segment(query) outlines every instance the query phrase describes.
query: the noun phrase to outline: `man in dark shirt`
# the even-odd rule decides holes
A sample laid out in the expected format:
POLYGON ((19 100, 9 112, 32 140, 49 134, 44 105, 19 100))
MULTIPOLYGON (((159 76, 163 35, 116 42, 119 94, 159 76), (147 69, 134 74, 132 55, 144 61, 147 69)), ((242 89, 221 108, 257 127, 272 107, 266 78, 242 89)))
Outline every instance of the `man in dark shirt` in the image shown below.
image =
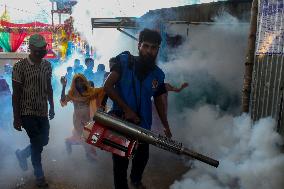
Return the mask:
POLYGON ((85 68, 83 75, 88 79, 86 80, 94 82, 94 74, 93 70, 94 66, 94 60, 91 58, 86 58, 85 60, 86 70, 85 68))
POLYGON ((48 144, 49 136, 49 122, 48 118, 53 119, 55 114, 54 113, 53 91, 51 83, 52 75, 52 69, 50 63, 42 58, 47 54, 46 47, 47 44, 43 36, 35 34, 30 37, 29 42, 30 53, 28 57, 17 62, 13 67, 12 80, 13 92, 12 101, 14 116, 14 128, 20 132, 24 127, 30 139, 30 144, 25 149, 16 151, 16 156, 23 171, 28 169, 27 159, 30 155, 34 170, 34 174, 36 178, 36 183, 38 187, 44 187, 49 186, 45 180, 41 162, 41 154, 44 146, 48 144), (49 101, 49 112, 48 109, 48 103, 49 101))
POLYGON ((68 91, 71 85, 74 74, 73 73, 73 69, 70 65, 68 68, 67 66, 67 71, 65 75, 65 77, 67 81, 66 89, 67 87, 68 91))
POLYGON ((81 64, 79 59, 75 59, 74 61, 74 65, 73 68, 74 74, 79 74, 77 73, 83 74, 84 70, 84 68, 81 64))
POLYGON ((94 83, 96 87, 102 87, 105 80, 105 76, 106 72, 105 69, 105 65, 103 64, 98 64, 97 70, 98 71, 94 73, 94 83))
MULTIPOLYGON (((163 72, 156 64, 156 59, 161 41, 161 35, 156 31, 145 29, 139 33, 139 42, 138 44, 139 56, 135 57, 128 52, 124 52, 117 56, 115 61, 116 63, 112 66, 111 71, 104 85, 104 88, 107 94, 114 102, 111 112, 116 115, 134 123, 150 131, 152 122, 152 103, 151 98, 154 97, 154 101, 160 118, 165 130, 165 135, 171 138, 171 133, 167 119, 165 108, 163 101, 163 96, 166 92, 164 81, 165 76, 163 72)), ((132 167, 130 177, 132 186, 136 188, 145 188, 141 181, 143 173, 149 158, 149 145, 145 143, 139 143, 136 153, 132 161, 132 167)), ((114 185, 116 189, 128 189, 127 176, 127 171, 129 160, 126 158, 113 154, 114 185)))

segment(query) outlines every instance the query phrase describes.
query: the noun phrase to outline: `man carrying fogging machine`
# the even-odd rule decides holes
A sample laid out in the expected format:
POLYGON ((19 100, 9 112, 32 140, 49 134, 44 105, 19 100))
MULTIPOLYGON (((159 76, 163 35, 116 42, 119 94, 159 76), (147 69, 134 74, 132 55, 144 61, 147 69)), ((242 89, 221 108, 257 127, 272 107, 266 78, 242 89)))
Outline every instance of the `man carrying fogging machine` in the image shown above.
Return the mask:
MULTIPOLYGON (((165 76, 162 70, 156 64, 156 59, 161 41, 161 35, 157 32, 149 29, 145 29, 139 33, 139 39, 138 48, 139 56, 135 57, 128 52, 124 52, 116 57, 116 63, 112 66, 111 71, 104 85, 105 92, 114 102, 110 115, 99 111, 95 114, 94 119, 96 123, 105 127, 130 139, 138 140, 139 144, 135 150, 135 154, 132 160, 132 167, 130 177, 132 186, 136 188, 146 188, 141 182, 143 173, 149 158, 149 144, 153 144, 167 150, 185 154, 195 157, 195 155, 205 162, 210 162, 209 164, 217 166, 218 162, 189 150, 184 148, 179 144, 169 139, 172 136, 169 125, 167 120, 165 104, 163 102, 163 96, 166 92, 164 81, 165 76), (154 97, 154 102, 159 116, 164 127, 166 137, 158 136, 151 132, 152 116, 152 97, 154 97)), ((113 163, 114 185, 116 189, 128 189, 127 175, 127 171, 129 160, 126 155, 123 157, 113 152, 113 163)), ((102 143, 114 146, 111 140, 106 140, 102 143)), ((123 147, 119 145, 117 147, 123 151, 123 147)))

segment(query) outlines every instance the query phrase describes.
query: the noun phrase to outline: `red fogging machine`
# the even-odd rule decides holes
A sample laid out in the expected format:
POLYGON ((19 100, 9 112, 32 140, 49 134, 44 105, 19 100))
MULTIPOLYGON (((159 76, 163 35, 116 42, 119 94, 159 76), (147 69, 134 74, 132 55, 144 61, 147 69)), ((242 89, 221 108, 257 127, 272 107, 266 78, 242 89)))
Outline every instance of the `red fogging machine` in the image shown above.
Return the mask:
POLYGON ((94 116, 93 121, 88 123, 84 128, 83 133, 83 137, 87 143, 95 146, 103 150, 125 157, 130 158, 135 152, 135 145, 139 142, 137 141, 147 143, 171 152, 181 155, 185 155, 203 162, 215 167, 218 167, 219 161, 203 155, 189 149, 185 147, 180 143, 164 136, 158 135, 148 130, 142 128, 132 123, 125 121, 101 111, 97 111, 94 116))
POLYGON ((95 146, 101 149, 118 155, 124 157, 131 158, 134 152, 134 148, 137 142, 137 140, 132 140, 125 137, 121 135, 114 131, 110 130, 106 127, 99 123, 94 121, 90 121, 84 128, 83 133, 83 137, 87 143, 95 146))

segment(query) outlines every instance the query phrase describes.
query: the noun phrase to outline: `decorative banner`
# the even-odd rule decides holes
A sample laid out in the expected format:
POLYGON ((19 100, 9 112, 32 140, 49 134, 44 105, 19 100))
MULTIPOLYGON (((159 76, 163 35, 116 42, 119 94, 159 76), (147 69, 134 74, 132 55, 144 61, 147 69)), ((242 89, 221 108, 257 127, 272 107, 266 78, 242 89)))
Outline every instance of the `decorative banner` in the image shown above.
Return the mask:
POLYGON ((11 52, 11 47, 9 43, 10 41, 10 33, 5 32, 1 32, 0 35, 0 45, 3 49, 5 52, 11 52))
POLYGON ((35 28, 14 28, 4 27, 0 27, 0 32, 15 33, 27 33, 27 34, 43 32, 48 32, 57 33, 62 27, 63 29, 63 26, 57 27, 53 28, 55 27, 50 26, 49 27, 35 28))
POLYGON ((266 54, 283 54, 284 51, 283 47, 284 39, 284 1, 282 0, 260 0, 259 7, 258 24, 258 28, 256 41, 256 53, 257 55, 266 54))
POLYGON ((24 40, 27 35, 26 33, 10 33, 10 38, 11 52, 16 52, 24 40))
MULTIPOLYGON (((0 32, 0 45, 4 50, 6 52, 16 52, 28 34, 26 33, 20 32, 22 33, 18 33, 10 32, 12 33, 4 32, 0 32)), ((48 45, 47 44, 47 49, 51 49, 52 47, 52 33, 50 32, 40 32, 41 35, 45 38, 48 45)), ((35 34, 33 33, 29 33, 29 35, 35 34)))
MULTIPOLYGON (((8 21, 0 20, 0 45, 5 51, 10 52, 15 52, 21 45, 26 36, 31 35, 35 33, 39 33, 44 36, 47 42, 48 46, 47 45, 48 50, 52 50, 52 43, 54 42, 56 48, 57 47, 63 58, 65 58, 68 47, 68 41, 73 44, 73 42, 77 46, 80 42, 79 34, 74 32, 74 28, 73 25, 74 19, 71 17, 64 21, 64 25, 58 25, 54 26, 47 24, 39 22, 35 22, 22 24, 18 24, 9 22, 8 21), (54 36, 54 40, 53 39, 54 36)), ((55 56, 51 54, 52 57, 55 56)))
POLYGON ((47 24, 39 22, 35 22, 22 24, 18 24, 12 23, 2 20, 0 20, 0 26, 5 27, 13 28, 14 26, 14 28, 29 27, 34 27, 32 28, 41 27, 47 27, 52 25, 48 24, 47 24))
POLYGON ((16 52, 18 48, 19 48, 23 41, 26 36, 26 34, 24 33, 19 33, 21 34, 15 33, 9 33, 4 32, 0 33, 0 45, 4 50, 6 52, 16 52))

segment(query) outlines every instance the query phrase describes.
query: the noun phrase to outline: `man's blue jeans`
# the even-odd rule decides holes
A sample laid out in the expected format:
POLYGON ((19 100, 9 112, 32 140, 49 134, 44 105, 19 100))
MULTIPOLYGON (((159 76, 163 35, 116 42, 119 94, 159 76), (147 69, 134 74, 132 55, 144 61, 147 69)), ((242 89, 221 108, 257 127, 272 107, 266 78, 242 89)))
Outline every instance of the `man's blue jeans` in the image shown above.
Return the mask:
POLYGON ((43 146, 47 145, 49 140, 49 129, 50 127, 48 117, 32 116, 23 116, 21 117, 22 121, 22 125, 23 127, 26 131, 30 139, 30 144, 26 148, 21 151, 22 156, 26 158, 31 157, 32 164, 34 168, 34 174, 36 178, 40 178, 44 177, 44 175, 41 162, 41 154, 43 150, 43 146))

